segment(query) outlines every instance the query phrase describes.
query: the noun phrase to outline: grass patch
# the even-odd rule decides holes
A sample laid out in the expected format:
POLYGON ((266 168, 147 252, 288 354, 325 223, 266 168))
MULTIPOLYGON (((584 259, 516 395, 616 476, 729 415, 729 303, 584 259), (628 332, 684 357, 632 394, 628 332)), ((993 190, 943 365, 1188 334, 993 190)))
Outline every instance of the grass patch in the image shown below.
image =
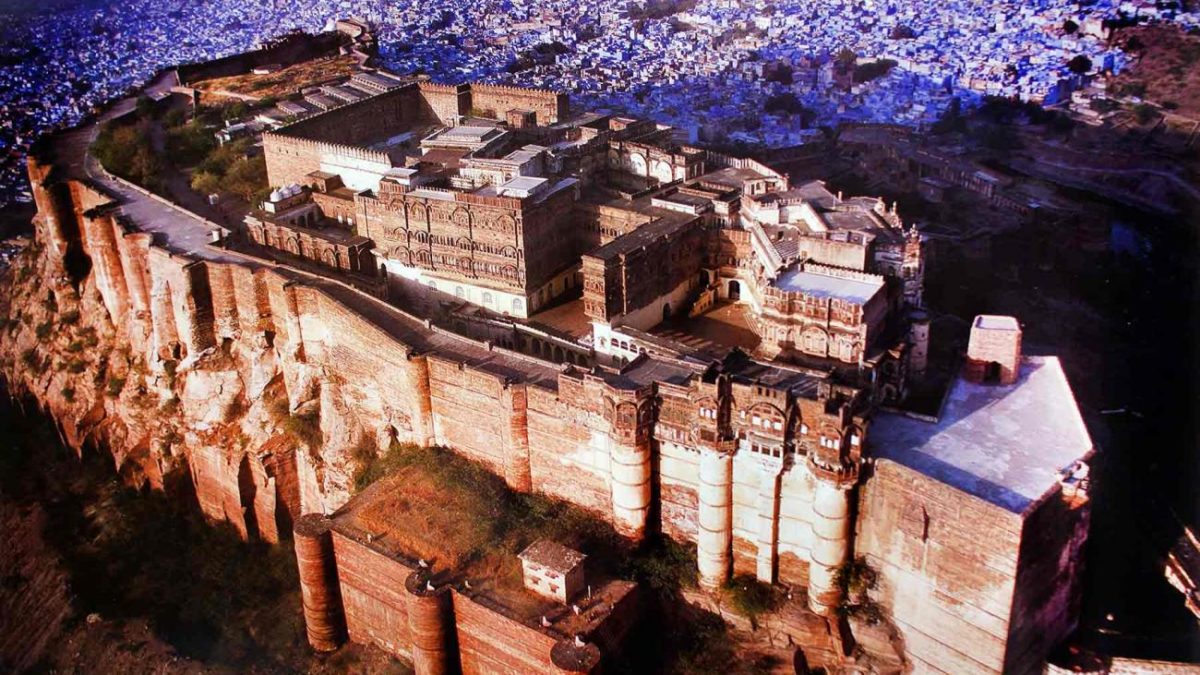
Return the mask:
POLYGON ((315 408, 294 413, 290 410, 287 398, 281 396, 272 402, 269 409, 269 413, 279 427, 287 434, 297 441, 303 443, 312 451, 318 451, 323 445, 324 440, 320 427, 320 419, 319 410, 315 408))
POLYGON ((125 387, 126 378, 113 376, 108 378, 106 388, 106 392, 109 397, 115 398, 119 396, 125 387))
POLYGON ((842 600, 836 610, 840 616, 857 618, 871 625, 878 624, 886 619, 883 608, 869 596, 869 592, 877 587, 878 579, 878 572, 870 566, 864 556, 859 556, 845 562, 839 567, 835 576, 835 582, 842 590, 842 600))

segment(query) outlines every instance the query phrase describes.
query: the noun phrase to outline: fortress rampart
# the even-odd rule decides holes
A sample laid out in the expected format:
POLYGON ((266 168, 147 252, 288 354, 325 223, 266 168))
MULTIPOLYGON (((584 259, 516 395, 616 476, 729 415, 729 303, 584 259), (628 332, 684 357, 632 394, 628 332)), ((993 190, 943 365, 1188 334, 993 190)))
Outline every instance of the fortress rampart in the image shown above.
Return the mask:
MULTIPOLYGON (((152 372, 148 394, 178 398, 192 425, 217 425, 236 401, 258 415, 278 395, 290 412, 318 410, 318 445, 281 434, 249 447, 192 438, 185 456, 201 507, 208 518, 228 521, 245 536, 274 540, 304 513, 333 513, 350 497, 350 449, 365 438, 384 448, 391 440, 442 445, 483 464, 517 490, 543 493, 591 509, 633 540, 661 532, 698 544, 701 581, 713 588, 735 571, 808 588, 809 607, 830 616, 843 600, 835 571, 856 552, 886 572, 884 593, 913 650, 931 665, 952 671, 1022 669, 1071 618, 1070 602, 1050 591, 1071 586, 1078 571, 1023 544, 1042 534, 1071 547, 1081 543, 1086 511, 1065 508, 1051 497, 1028 514, 1010 514, 943 482, 886 460, 859 474, 868 421, 855 406, 856 394, 817 380, 798 387, 796 373, 765 364, 705 364, 641 357, 619 371, 558 366, 433 328, 430 323, 334 282, 219 248, 202 247, 185 255, 115 212, 110 195, 86 181, 63 178, 32 157, 28 168, 39 213, 35 224, 48 286, 96 294, 99 310, 86 320, 108 327, 152 372), (1037 613, 1035 632, 1011 621, 1013 606, 1037 613), (982 526, 998 534, 983 541, 973 534, 982 526), (1044 573, 1057 581, 1048 586, 1035 582, 1044 573)), ((456 648, 462 666, 507 663, 550 667, 560 643, 504 621, 485 602, 451 589, 448 601, 410 593, 403 578, 391 579, 384 602, 351 582, 356 554, 369 572, 373 553, 365 548, 343 559, 337 534, 297 525, 298 556, 313 644, 328 645, 341 629, 327 559, 332 546, 344 629, 353 640, 395 639, 391 648, 434 671, 456 648), (520 654, 493 651, 495 646, 528 645, 520 654)), ((154 447, 149 438, 129 437, 115 450, 159 485, 168 461, 160 454, 132 449, 154 447)), ((78 446, 90 431, 82 419, 61 419, 64 436, 78 446)), ((722 247, 744 245, 734 234, 722 247)))

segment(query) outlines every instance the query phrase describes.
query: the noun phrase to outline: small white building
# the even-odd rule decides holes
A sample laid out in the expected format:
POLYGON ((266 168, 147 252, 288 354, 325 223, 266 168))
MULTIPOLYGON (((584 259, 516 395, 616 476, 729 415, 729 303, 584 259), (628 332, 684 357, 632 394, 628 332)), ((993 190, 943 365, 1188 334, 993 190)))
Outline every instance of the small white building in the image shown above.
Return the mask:
POLYGON ((533 543, 518 555, 522 563, 524 583, 526 588, 540 595, 565 604, 582 589, 585 579, 584 566, 585 554, 548 540, 540 540, 533 543))

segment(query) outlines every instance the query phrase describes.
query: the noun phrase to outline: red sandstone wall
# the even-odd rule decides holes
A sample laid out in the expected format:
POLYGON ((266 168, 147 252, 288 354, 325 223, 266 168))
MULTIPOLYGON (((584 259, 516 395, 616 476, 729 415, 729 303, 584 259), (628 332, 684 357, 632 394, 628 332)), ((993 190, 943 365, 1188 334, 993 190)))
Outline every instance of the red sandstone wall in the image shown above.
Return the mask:
MULTIPOLYGON (((532 482, 534 490, 569 501, 589 509, 605 519, 611 519, 611 488, 607 464, 600 465, 597 451, 591 447, 592 433, 572 413, 570 406, 558 399, 554 392, 530 387, 528 401, 529 445, 530 449, 532 482)), ((603 458, 607 463, 607 452, 603 458)))
POLYGON ((507 111, 513 109, 527 109, 535 111, 538 125, 546 126, 566 118, 568 110, 567 97, 563 94, 549 91, 480 84, 472 84, 471 89, 471 109, 483 112, 496 119, 504 119, 507 111))
POLYGON ((503 476, 505 465, 505 444, 502 430, 508 421, 500 403, 501 382, 493 376, 474 371, 448 359, 434 356, 429 359, 434 432, 438 443, 452 447, 463 454, 484 464, 494 473, 503 476))
POLYGON ((982 672, 1003 673, 1021 530, 1021 516, 991 505, 889 460, 878 460, 873 475, 860 490, 856 548, 880 573, 879 594, 903 635, 908 655, 919 671, 953 673, 982 672))
POLYGON ((1063 497, 1061 488, 1026 516, 1023 530, 1007 655, 1004 671, 1014 673, 1039 673, 1048 654, 1076 628, 1082 601, 1082 578, 1084 563, 1084 551, 1090 520, 1090 504, 1086 497, 1073 501, 1063 497))
POLYGON ((553 673, 559 671, 550 660, 551 650, 557 640, 536 629, 506 617, 481 605, 458 591, 453 591, 453 605, 457 626, 457 636, 463 675, 485 674, 492 675, 523 675, 529 673, 553 673))
POLYGON ((412 655, 404 581, 412 570, 334 531, 333 537, 338 577, 349 638, 355 642, 376 644, 387 652, 408 658, 412 655))
POLYGON ((449 125, 454 123, 458 117, 470 114, 470 87, 461 85, 447 85, 428 82, 422 82, 419 86, 426 112, 432 118, 437 119, 442 125, 449 125))

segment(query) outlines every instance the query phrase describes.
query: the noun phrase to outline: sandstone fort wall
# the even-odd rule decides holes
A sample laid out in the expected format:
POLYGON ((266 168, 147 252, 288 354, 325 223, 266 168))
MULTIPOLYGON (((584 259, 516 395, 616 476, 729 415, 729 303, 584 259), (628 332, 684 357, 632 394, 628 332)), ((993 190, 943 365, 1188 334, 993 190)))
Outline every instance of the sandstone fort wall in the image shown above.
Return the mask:
POLYGON ((496 119, 505 119, 505 113, 512 109, 527 109, 535 112, 537 123, 543 127, 566 119, 568 112, 568 99, 566 95, 558 92, 496 85, 472 84, 470 88, 470 107, 496 119))
POLYGON ((856 552, 863 555, 880 573, 880 592, 904 638, 907 654, 919 671, 952 673, 973 672, 1004 672, 1006 643, 1009 633, 1022 517, 947 487, 906 467, 887 460, 877 460, 874 475, 861 487, 856 552))
MULTIPOLYGON (((69 272, 71 251, 78 248, 91 262, 90 275, 114 326, 165 382, 164 362, 177 363, 182 409, 213 412, 212 394, 261 406, 275 386, 293 412, 305 406, 319 410, 321 448, 302 449, 294 440, 256 449, 217 444, 192 447, 192 478, 205 515, 227 521, 244 534, 277 539, 281 511, 295 519, 302 512, 332 512, 349 498, 352 448, 366 435, 382 448, 393 439, 418 443, 439 442, 486 465, 516 488, 539 491, 589 508, 631 537, 644 536, 651 507, 652 458, 657 454, 664 531, 688 541, 699 540, 700 488, 698 462, 686 447, 655 441, 654 384, 633 390, 433 329, 420 320, 338 286, 226 251, 203 251, 204 261, 174 254, 104 212, 108 197, 77 182, 43 185, 46 173, 30 160, 39 215, 34 223, 52 265, 69 272), (232 366, 204 367, 222 353, 232 366)), ((999 671, 1005 666, 1016 577, 1075 575, 1074 569, 1055 567, 1055 556, 1020 550, 1022 515, 1005 512, 912 470, 881 459, 860 491, 857 550, 881 571, 881 594, 892 609, 914 663, 928 670, 950 672, 999 671)), ((745 452, 736 453, 730 473, 727 540, 733 569, 803 585, 829 570, 807 562, 820 549, 815 480, 801 459, 775 478, 745 452)), ((392 640, 389 649, 405 654, 406 601, 370 584, 380 562, 360 549, 345 553, 346 609, 352 639, 392 640)), ((485 608, 454 596, 464 672, 479 672, 510 659, 543 658, 487 650, 487 645, 539 644, 540 637, 521 644, 521 627, 484 617, 485 608)), ((1071 547, 1082 541, 1080 515, 1048 505, 1028 526, 1031 539, 1069 531, 1071 547)), ((1048 606, 1037 625, 1048 633, 1066 630, 1063 600, 1048 594, 1051 587, 1031 583, 1021 606, 1048 606)), ((1013 645, 1012 663, 1020 663, 1028 645, 1013 645)), ((1034 635, 1015 633, 1014 641, 1032 641, 1034 635)))

